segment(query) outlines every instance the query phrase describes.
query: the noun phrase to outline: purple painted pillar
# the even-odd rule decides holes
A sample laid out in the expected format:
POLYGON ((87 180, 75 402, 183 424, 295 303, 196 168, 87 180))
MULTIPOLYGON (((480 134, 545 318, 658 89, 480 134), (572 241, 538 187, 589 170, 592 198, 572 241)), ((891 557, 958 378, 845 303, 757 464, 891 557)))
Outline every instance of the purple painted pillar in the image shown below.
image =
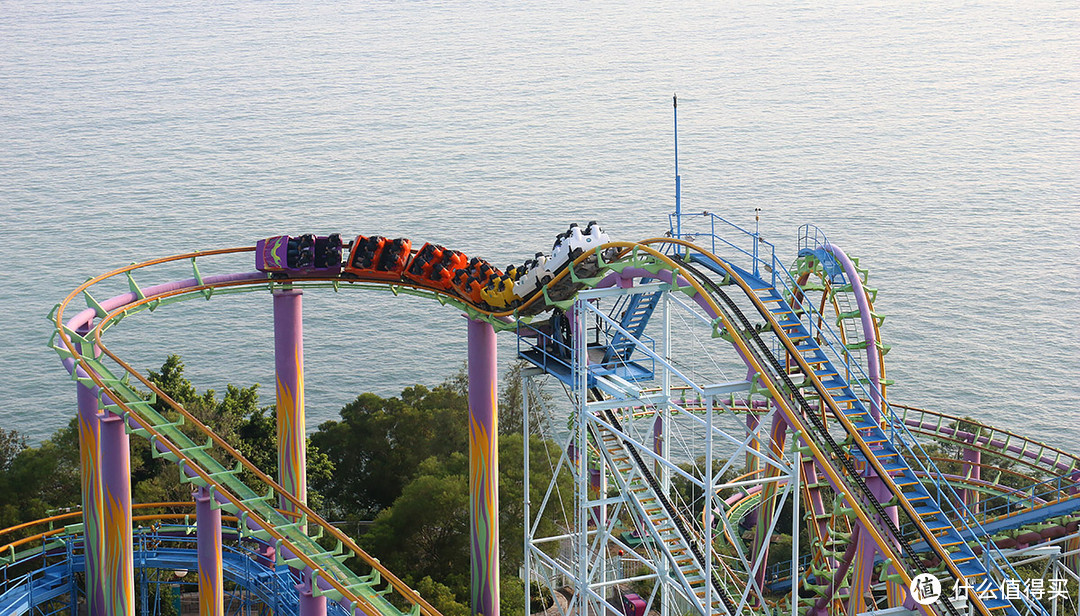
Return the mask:
MULTIPOLYGON (((845 550, 838 562, 835 558, 830 558, 830 563, 837 563, 830 567, 834 570, 832 579, 828 583, 825 594, 817 598, 810 612, 810 616, 828 616, 830 605, 848 570, 856 553, 856 549, 861 535, 861 525, 856 525, 852 530, 852 541, 845 550)), ((821 579, 816 581, 820 583, 821 579)))
MULTIPOLYGON (((765 539, 775 511, 776 501, 776 482, 769 481, 763 485, 761 495, 761 503, 758 508, 755 531, 753 553, 756 559, 758 554, 764 555, 762 562, 766 562, 770 544, 765 539)), ((782 459, 788 425, 782 414, 778 413, 773 416, 770 432, 769 448, 774 459, 782 459)), ((765 581, 766 567, 762 566, 757 570, 755 578, 758 589, 765 589, 765 581)), ((760 478, 773 478, 779 475, 779 469, 771 465, 767 465, 760 478)))
MULTIPOLYGON (((825 538, 829 536, 829 526, 821 487, 810 487, 809 492, 809 499, 804 508, 813 516, 811 522, 816 528, 815 533, 817 537, 825 538)), ((812 457, 808 456, 802 461, 802 482, 808 486, 816 486, 824 473, 819 474, 817 464, 812 457)), ((826 558, 830 568, 836 568, 837 559, 831 556, 826 558)), ((800 445, 805 446, 805 439, 799 439, 800 445)))
MULTIPOLYGON (((761 442, 756 438, 749 443, 745 457, 745 473, 760 471, 759 457, 754 452, 760 453, 761 442)), ((745 420, 746 424, 746 436, 749 437, 757 432, 760 424, 760 417, 755 411, 755 406, 752 394, 747 397, 746 404, 748 409, 745 420)), ((746 523, 756 525, 758 521, 760 508, 754 508, 746 517, 746 523)), ((752 369, 748 369, 747 380, 753 382, 758 374, 752 369)), ((762 479, 757 474, 754 479, 762 479)))
POLYGON ((873 563, 876 552, 876 545, 868 533, 860 533, 856 542, 856 554, 854 560, 854 570, 852 576, 848 609, 848 613, 855 614, 865 612, 865 595, 869 591, 873 572, 873 563))
POLYGON ((824 248, 831 253, 841 265, 856 297, 856 301, 860 316, 861 325, 866 342, 867 373, 871 382, 870 393, 871 398, 870 413, 874 420, 880 424, 882 402, 881 395, 881 369, 877 345, 878 341, 872 315, 863 285, 853 262, 837 245, 827 244, 824 248))
POLYGON ((471 612, 484 616, 498 616, 500 595, 499 582, 498 517, 497 378, 497 354, 495 332, 489 323, 469 319, 468 330, 468 380, 470 457, 471 571, 471 612))
MULTIPOLYGON (((962 475, 971 479, 976 480, 981 479, 981 450, 970 448, 965 448, 962 453, 962 458, 964 463, 962 467, 962 475)), ((970 509, 972 513, 978 513, 979 507, 980 494, 977 490, 966 488, 962 490, 962 497, 965 505, 970 509)))
POLYGON ((303 574, 303 582, 296 586, 299 593, 299 616, 326 616, 327 610, 327 601, 325 595, 317 596, 313 595, 310 574, 310 569, 303 574))
POLYGON ((100 419, 101 469, 103 515, 102 520, 104 543, 104 554, 102 574, 105 602, 105 612, 110 616, 131 616, 135 614, 134 571, 131 500, 130 495, 130 462, 129 441, 122 417, 110 413, 100 419))
MULTIPOLYGON (((749 444, 747 453, 745 455, 745 472, 749 473, 760 470, 759 457, 753 452, 760 452, 760 442, 756 439, 749 444)), ((749 436, 757 432, 761 419, 753 407, 752 400, 748 400, 748 410, 745 418, 746 426, 746 435, 749 436)))
MULTIPOLYGON (((602 492, 602 474, 600 469, 593 466, 594 462, 590 457, 589 464, 589 498, 592 500, 600 500, 602 492)), ((594 506, 591 512, 590 525, 602 525, 602 506, 594 506)))
MULTIPOLYGON (((855 614, 866 611, 867 607, 864 598, 870 590, 873 578, 874 559, 878 551, 877 546, 869 532, 861 532, 858 538, 851 587, 851 595, 849 599, 848 613, 855 614)), ((864 475, 866 484, 875 498, 882 503, 887 502, 891 496, 884 482, 872 469, 868 469, 864 475)), ((889 599, 891 604, 903 600, 903 592, 896 584, 888 583, 889 599)), ((886 515, 897 525, 898 517, 896 506, 885 507, 886 515)))
MULTIPOLYGON (((97 388, 80 383, 77 388, 82 505, 84 521, 84 546, 86 563, 85 592, 90 616, 106 616, 104 589, 101 576, 104 559, 104 530, 102 524, 101 468, 100 463, 101 449, 98 410, 97 388)), ((75 367, 78 377, 87 377, 86 373, 80 368, 75 367)))
POLYGON ((653 450, 656 455, 662 457, 663 453, 664 425, 663 414, 657 413, 654 418, 653 429, 653 450))
MULTIPOLYGON (((302 292, 298 290, 280 290, 273 293, 276 385, 277 405, 276 409, 278 444, 279 483, 291 494, 306 504, 306 451, 303 353, 302 292)), ((296 508, 283 497, 280 502, 282 509, 292 511, 296 508)))
POLYGON ((664 467, 659 460, 664 458, 665 421, 665 416, 663 412, 656 412, 653 425, 653 450, 659 459, 654 462, 654 467, 653 471, 655 475, 662 476, 664 467))
POLYGON ((196 507, 198 575, 198 584, 200 616, 224 616, 223 591, 221 511, 213 506, 213 500, 209 488, 199 487, 195 495, 196 507))

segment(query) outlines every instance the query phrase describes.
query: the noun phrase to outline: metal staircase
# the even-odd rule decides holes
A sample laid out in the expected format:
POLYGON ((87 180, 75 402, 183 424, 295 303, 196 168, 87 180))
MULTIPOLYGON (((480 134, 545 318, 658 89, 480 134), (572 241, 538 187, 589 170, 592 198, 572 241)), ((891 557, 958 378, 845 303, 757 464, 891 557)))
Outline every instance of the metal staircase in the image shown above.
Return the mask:
MULTIPOLYGON (((1022 613, 1045 613, 1043 607, 1023 596, 1015 604, 1000 597, 1002 580, 1017 577, 995 547, 983 544, 968 523, 975 523, 969 514, 951 508, 952 518, 968 531, 962 535, 939 504, 917 478, 901 451, 917 462, 921 448, 900 423, 892 422, 887 435, 825 351, 829 351, 843 364, 847 349, 841 344, 821 346, 801 318, 805 314, 811 327, 814 323, 813 307, 794 308, 772 284, 708 254, 691 255, 688 261, 707 266, 711 275, 689 264, 683 266, 713 295, 724 319, 740 329, 733 333, 745 341, 748 351, 767 374, 761 375, 775 385, 777 394, 782 397, 793 429, 806 429, 805 436, 832 459, 818 460, 829 464, 853 500, 848 502, 864 512, 861 521, 874 527, 874 532, 898 548, 895 552, 903 562, 890 564, 912 574, 929 572, 912 546, 913 541, 887 516, 885 508, 893 505, 942 563, 938 571, 960 588, 968 588, 969 603, 982 615, 1005 614, 1016 616, 1022 613), (735 282, 753 303, 753 309, 765 320, 764 327, 752 323, 721 286, 735 282), (843 445, 837 444, 825 422, 825 413, 831 414, 847 435, 843 445), (890 495, 883 501, 875 497, 865 478, 877 475, 890 495), (767 335, 780 346, 777 352, 762 338, 767 335), (979 557, 968 542, 972 542, 983 556, 979 557), (994 593, 977 592, 988 586, 994 593), (816 398, 816 408, 806 400, 816 398), (722 280, 712 280, 712 275, 720 275, 722 280)), ((942 502, 947 503, 951 487, 941 480, 932 482, 942 502)), ((948 601, 943 607, 954 616, 959 614, 948 601)), ((844 375, 850 368, 861 374, 856 365, 844 364, 844 375)), ((929 478, 941 474, 929 472, 919 467, 929 478)))
MULTIPOLYGON (((706 557, 700 547, 701 539, 695 536, 689 523, 678 514, 637 452, 617 434, 606 428, 603 423, 591 422, 593 433, 621 492, 629 497, 641 521, 647 522, 646 529, 671 566, 671 571, 689 596, 695 597, 698 606, 704 614, 735 614, 737 610, 729 595, 733 588, 738 589, 738 581, 730 579, 722 582, 714 564, 712 571, 712 591, 708 610, 703 609, 709 594, 707 579, 706 557)), ((604 412, 605 418, 618 431, 622 428, 611 410, 604 412)))
MULTIPOLYGON (((625 308, 620 318, 620 325, 627 333, 616 330, 610 340, 601 363, 606 366, 613 362, 623 363, 628 362, 636 346, 635 339, 641 338, 647 324, 659 301, 662 294, 657 292, 635 294, 628 296, 625 301, 625 308)), ((616 314, 622 309, 622 305, 617 304, 611 313, 616 314)), ((640 284, 651 282, 649 278, 641 278, 640 284)))
MULTIPOLYGON (((945 573, 959 582, 963 579, 971 586, 982 584, 991 577, 987 567, 967 542, 976 539, 971 533, 961 536, 939 504, 917 478, 903 455, 911 452, 895 431, 885 432, 841 373, 841 368, 834 364, 781 293, 762 280, 735 273, 762 316, 767 319, 774 333, 790 355, 789 368, 799 367, 804 380, 793 386, 802 397, 816 397, 829 408, 847 433, 849 445, 846 452, 861 474, 870 466, 881 478, 893 497, 888 504, 895 504, 907 515, 927 543, 945 565, 945 573)), ((981 600, 987 612, 1015 615, 1021 614, 1009 601, 997 597, 981 600)), ((935 489, 944 496, 948 488, 935 482, 935 489)))

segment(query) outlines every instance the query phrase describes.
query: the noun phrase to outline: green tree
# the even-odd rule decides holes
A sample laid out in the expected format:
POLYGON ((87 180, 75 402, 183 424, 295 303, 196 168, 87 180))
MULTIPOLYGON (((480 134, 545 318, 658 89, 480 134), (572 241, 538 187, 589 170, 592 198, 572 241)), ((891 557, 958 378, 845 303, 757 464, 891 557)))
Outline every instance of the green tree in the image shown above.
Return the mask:
MULTIPOLYGON (((498 430, 500 434, 518 434, 522 433, 523 413, 523 382, 521 377, 522 371, 533 365, 523 360, 518 360, 509 367, 503 376, 499 399, 499 421, 498 430)), ((549 432, 552 397, 550 393, 541 388, 533 388, 529 391, 529 404, 530 434, 545 434, 549 432)))
MULTIPOLYGON (((524 558, 523 548, 524 530, 523 520, 525 497, 524 491, 523 438, 521 434, 512 434, 499 437, 499 482, 500 548, 502 568, 507 572, 516 573, 524 558)), ((543 512, 538 511, 553 474, 552 465, 559 457, 561 452, 554 442, 530 436, 530 465, 529 490, 532 507, 530 516, 533 520, 540 519, 536 532, 542 536, 557 534, 558 520, 572 519, 572 511, 561 510, 562 503, 557 498, 551 500, 543 512)), ((573 480, 568 469, 564 467, 559 477, 558 492, 565 494, 573 494, 573 480)), ((557 545, 552 543, 550 548, 555 549, 557 545)))
MULTIPOLYGON (((69 424, 37 447, 27 447, 26 439, 16 431, 0 429, 0 528, 45 517, 48 510, 81 506, 78 427, 78 419, 73 417, 69 424)), ((273 407, 258 407, 258 386, 243 387, 227 386, 225 395, 219 402, 213 389, 200 394, 184 374, 184 364, 177 355, 166 358, 160 370, 149 372, 150 380, 167 396, 184 407, 271 477, 276 477, 276 426, 273 407)), ((178 467, 164 459, 153 457, 148 440, 133 437, 130 441, 131 453, 132 499, 137 502, 190 501, 190 486, 180 483, 178 467)), ((330 459, 311 444, 309 439, 307 458, 309 484, 325 483, 334 472, 330 459)), ((160 398, 155 405, 157 411, 173 419, 179 415, 160 398)), ((317 489, 309 489, 308 502, 318 511, 323 501, 317 489)))
POLYGON ((244 423, 237 428, 238 441, 236 447, 241 454, 261 471, 272 477, 277 477, 278 468, 277 453, 277 434, 276 411, 274 406, 264 406, 251 412, 244 423))
MULTIPOLYGON (((370 393, 362 395, 341 410, 341 420, 323 423, 312 438, 338 468, 350 471, 336 474, 320 486, 329 498, 333 515, 355 519, 364 516, 376 517, 360 543, 406 580, 431 579, 431 588, 449 613, 468 603, 470 540, 467 372, 464 367, 432 391, 420 385, 406 389, 399 398, 383 398, 370 393)), ((526 365, 519 362, 506 371, 500 394, 499 467, 499 522, 500 566, 503 573, 502 608, 509 613, 524 610, 524 586, 514 580, 523 560, 524 472, 520 373, 526 365)), ((535 435, 530 438, 530 489, 534 519, 552 476, 552 462, 560 456, 556 445, 535 435)), ((557 521, 568 517, 555 498, 541 515, 539 532, 555 534, 557 521)), ((550 396, 534 391, 530 400, 534 430, 549 413, 550 396)), ((561 490, 571 491, 571 477, 566 470, 559 479, 561 490)))
MULTIPOLYGON (((682 476, 673 473, 671 483, 673 492, 687 505, 696 508, 702 507, 705 494, 705 490, 682 476)), ((706 465, 706 460, 704 456, 698 455, 693 464, 687 463, 679 463, 678 466, 688 474, 703 482, 705 477, 704 469, 706 465)), ((733 481, 739 474, 739 469, 733 467, 716 479, 716 485, 720 486, 733 481)), ((737 491, 732 488, 719 488, 717 494, 719 499, 726 499, 737 491)), ((713 462, 713 474, 718 473, 729 460, 716 458, 713 462)))
POLYGON ((341 420, 324 422, 312 437, 312 443, 325 453, 335 468, 348 470, 316 483, 326 496, 330 512, 334 517, 373 517, 402 494, 404 486, 415 477, 421 462, 431 457, 443 459, 453 453, 467 451, 467 399, 445 385, 431 389, 418 385, 404 390, 399 398, 385 398, 369 393, 362 394, 341 410, 341 420))
POLYGON ((449 586, 458 597, 468 597, 470 540, 469 513, 468 457, 456 451, 443 459, 432 457, 424 461, 393 504, 379 514, 370 530, 362 539, 363 545, 382 560, 390 569, 415 578, 431 577, 449 586))
POLYGON ((416 584, 417 592, 445 616, 471 616, 468 604, 459 602, 454 592, 447 586, 433 580, 430 576, 426 576, 416 584))
MULTIPOLYGON (((428 576, 450 589, 459 601, 467 602, 469 594, 470 528, 468 458, 464 452, 455 452, 445 457, 430 457, 419 465, 415 475, 392 505, 380 513, 368 533, 362 537, 363 546, 400 574, 416 578, 428 576)), ((524 588, 515 575, 523 561, 524 470, 522 466, 523 438, 520 434, 499 436, 499 534, 500 566, 503 573, 502 609, 512 614, 521 611, 524 605, 524 588)), ((533 436, 530 440, 530 492, 533 504, 539 505, 552 477, 549 456, 558 457, 555 444, 533 436)), ((540 518, 539 533, 550 533, 555 530, 558 519, 565 519, 566 512, 558 511, 556 502, 551 502, 540 518)), ((572 480, 567 471, 560 478, 561 490, 571 491, 572 480)))
MULTIPOLYGON (((50 509, 78 506, 81 502, 79 474, 79 454, 76 418, 39 446, 21 448, 0 473, 0 528, 35 520, 46 516, 50 509)), ((17 437, 15 447, 19 445, 17 437)))
POLYGON ((27 448, 28 444, 27 438, 15 429, 9 430, 0 427, 0 471, 6 471, 9 467, 12 461, 17 457, 19 453, 27 448))
MULTIPOLYGON (((223 417, 213 389, 199 394, 194 386, 184 375, 184 364, 178 355, 169 355, 163 363, 160 371, 149 371, 148 378, 163 394, 217 432, 221 424, 219 434, 228 442, 236 443, 235 430, 236 417, 223 417)), ((132 496, 137 502, 190 501, 190 486, 179 482, 179 472, 176 465, 163 458, 154 457, 149 442, 144 439, 136 438, 130 440, 131 454, 132 496)), ((240 413, 238 399, 257 400, 257 385, 244 391, 229 385, 231 399, 227 407, 234 412, 240 413)), ((154 404, 154 409, 168 419, 175 420, 181 416, 159 395, 154 404)), ((198 443, 206 439, 199 436, 195 428, 185 424, 183 429, 188 436, 198 443)))
MULTIPOLYGON (((149 371, 149 378, 164 394, 180 405, 271 478, 277 480, 277 430, 274 405, 259 407, 258 383, 245 388, 227 384, 225 396, 219 402, 213 389, 200 394, 184 374, 184 366, 179 356, 171 355, 164 362, 160 371, 149 371)), ((190 487, 179 483, 177 467, 163 458, 154 458, 147 441, 132 438, 132 457, 133 497, 142 502, 177 500, 190 500, 190 487)), ((323 482, 334 472, 328 457, 318 450, 308 438, 307 465, 309 486, 323 482)), ((319 511, 323 505, 323 498, 318 489, 309 487, 308 504, 319 511)), ((167 417, 174 418, 180 414, 159 397, 154 408, 167 417)), ((193 428, 187 433, 198 442, 205 440, 193 428)), ((252 474, 246 474, 247 480, 256 481, 252 474)), ((217 454, 224 461, 224 451, 217 454)))

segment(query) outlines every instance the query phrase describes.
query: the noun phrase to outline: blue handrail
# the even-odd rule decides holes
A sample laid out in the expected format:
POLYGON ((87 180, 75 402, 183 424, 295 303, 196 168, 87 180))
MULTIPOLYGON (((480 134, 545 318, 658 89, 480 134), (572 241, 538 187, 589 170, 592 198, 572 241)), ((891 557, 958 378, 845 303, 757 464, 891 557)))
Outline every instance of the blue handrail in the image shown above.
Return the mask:
POLYGON ((709 249, 712 254, 718 254, 718 248, 730 248, 743 257, 749 258, 749 267, 742 267, 759 278, 762 267, 771 272, 770 278, 775 286, 776 271, 772 263, 776 262, 775 245, 761 238, 759 233, 750 231, 712 212, 704 211, 698 214, 669 215, 669 235, 701 245, 700 238, 705 237, 710 238, 709 249), (743 242, 750 242, 749 247, 731 241, 716 232, 718 225, 721 230, 733 230, 741 233, 743 242), (702 226, 690 226, 697 222, 702 226), (703 225, 707 221, 707 228, 703 225), (763 252, 762 247, 767 248, 763 252))
MULTIPOLYGON (((938 503, 943 512, 951 513, 951 518, 965 530, 990 558, 983 558, 985 566, 1007 580, 1006 569, 1016 580, 1016 572, 993 543, 988 546, 979 538, 987 535, 979 521, 971 512, 908 428, 882 397, 882 416, 887 425, 891 443, 907 453, 904 460, 913 470, 918 469, 931 479, 939 491, 938 503), (943 493, 947 498, 940 498, 943 493)), ((849 386, 862 392, 861 400, 871 399, 867 387, 871 382, 859 362, 855 361, 839 336, 811 304, 807 301, 805 307, 813 323, 815 315, 821 324, 819 332, 823 341, 822 350, 827 352, 857 378, 847 380, 849 386)), ((828 241, 824 233, 812 225, 804 225, 800 230, 800 250, 824 250, 828 241)), ((774 258, 773 272, 780 268, 786 275, 777 278, 790 298, 794 296, 794 290, 799 288, 791 273, 774 258)), ((1037 610, 1043 609, 1028 605, 1037 610)))
MULTIPOLYGON (((923 472, 938 487, 941 497, 939 504, 962 528, 967 531, 991 558, 985 559, 987 567, 1002 577, 1006 577, 1006 570, 1015 576, 1015 572, 995 545, 987 546, 978 538, 986 536, 986 531, 968 509, 914 436, 882 398, 882 413, 892 444, 908 454, 906 458, 910 466, 923 472), (960 503, 959 509, 952 503, 960 503)), ((673 236, 677 228, 681 230, 681 238, 701 245, 697 236, 710 237, 709 250, 717 255, 717 248, 730 248, 743 257, 750 257, 752 267, 746 268, 757 276, 763 266, 771 274, 770 281, 773 287, 787 292, 787 297, 794 297, 796 289, 801 290, 793 276, 776 257, 774 246, 753 233, 707 211, 697 215, 681 214, 680 219, 706 218, 709 222, 708 231, 695 233, 687 230, 688 225, 676 225, 674 219, 669 218, 673 236), (754 246, 749 250, 716 234, 716 227, 718 221, 750 238, 754 246), (758 244, 769 245, 767 260, 758 249, 758 244), (778 276, 778 271, 784 272, 784 276, 778 276)), ((861 400, 870 400, 870 380, 860 363, 850 354, 842 339, 812 305, 806 303, 805 308, 812 324, 816 319, 820 324, 818 337, 825 343, 821 347, 835 362, 847 369, 847 374, 856 377, 847 379, 849 386, 863 393, 861 400)), ((804 225, 799 232, 799 252, 811 251, 820 256, 826 255, 827 236, 814 225, 804 225)), ((840 268, 830 268, 832 282, 841 282, 835 278, 840 268)), ((1041 606, 1027 606, 1039 612, 1041 606)))
MULTIPOLYGON (((33 613, 42 603, 60 595, 68 595, 74 587, 74 575, 82 570, 85 556, 81 523, 68 527, 60 534, 43 539, 39 546, 19 552, 15 559, 0 566, 0 604, 13 608, 28 605, 33 613)), ((272 566, 248 543, 234 540, 240 535, 235 527, 227 527, 222 530, 233 539, 223 544, 223 561, 226 566, 226 576, 230 581, 250 590, 271 608, 275 614, 296 615, 300 606, 295 584, 299 581, 297 574, 284 566, 272 566)), ((189 564, 192 571, 197 563, 196 548, 197 538, 193 524, 164 523, 133 528, 135 567, 161 567, 161 560, 189 564)), ((328 602, 328 615, 345 616, 348 611, 335 602, 328 602)), ((68 607, 61 605, 60 612, 68 607)))

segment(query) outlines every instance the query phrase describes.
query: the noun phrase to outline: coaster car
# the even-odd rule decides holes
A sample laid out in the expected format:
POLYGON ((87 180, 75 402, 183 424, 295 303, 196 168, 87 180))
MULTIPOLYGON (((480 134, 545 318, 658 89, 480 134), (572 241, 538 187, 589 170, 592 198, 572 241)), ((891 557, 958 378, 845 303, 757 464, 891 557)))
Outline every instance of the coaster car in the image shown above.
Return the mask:
POLYGON ((318 236, 311 234, 296 236, 275 236, 258 241, 256 245, 256 270, 285 276, 298 275, 335 275, 341 272, 342 264, 342 242, 339 234, 335 233, 327 236, 318 236))

